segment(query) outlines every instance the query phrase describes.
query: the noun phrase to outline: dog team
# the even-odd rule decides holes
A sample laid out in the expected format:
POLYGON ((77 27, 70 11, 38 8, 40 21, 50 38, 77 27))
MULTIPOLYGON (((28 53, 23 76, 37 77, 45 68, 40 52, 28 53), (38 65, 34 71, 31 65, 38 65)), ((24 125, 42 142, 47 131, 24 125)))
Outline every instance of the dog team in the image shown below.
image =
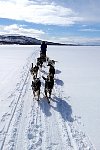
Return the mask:
MULTIPOLYGON (((41 81, 39 77, 38 79, 38 72, 42 69, 44 61, 45 63, 46 61, 47 66, 49 66, 49 71, 47 77, 42 76, 43 80, 44 78, 45 83, 44 90, 44 94, 48 101, 49 104, 50 102, 50 100, 49 100, 51 97, 52 92, 54 85, 54 81, 55 69, 54 64, 55 66, 55 62, 54 60, 50 60, 47 56, 46 58, 46 52, 40 51, 40 57, 38 58, 37 59, 36 65, 34 66, 33 67, 33 62, 30 70, 32 77, 33 75, 32 87, 32 89, 34 97, 38 96, 37 97, 38 102, 40 98, 40 97, 41 81)), ((46 47, 47 49, 47 46, 46 47)))

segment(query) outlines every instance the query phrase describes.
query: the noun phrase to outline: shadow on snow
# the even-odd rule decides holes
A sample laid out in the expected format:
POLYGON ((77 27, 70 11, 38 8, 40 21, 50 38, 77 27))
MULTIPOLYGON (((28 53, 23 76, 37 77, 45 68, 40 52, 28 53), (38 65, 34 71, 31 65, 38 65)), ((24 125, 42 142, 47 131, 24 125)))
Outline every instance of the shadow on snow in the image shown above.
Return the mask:
POLYGON ((42 97, 44 98, 41 98, 40 103, 40 107, 43 113, 48 117, 51 117, 49 116, 53 115, 50 111, 51 108, 58 112, 59 112, 59 113, 65 122, 66 121, 72 122, 75 120, 71 117, 72 113, 72 109, 70 105, 64 100, 61 98, 54 96, 53 99, 52 99, 50 104, 49 105, 46 99, 47 98, 42 97), (54 103, 55 101, 57 105, 55 106, 52 105, 52 100, 54 103))
POLYGON ((50 117, 52 115, 50 111, 51 106, 49 105, 46 98, 44 97, 40 99, 40 104, 39 102, 40 106, 40 107, 43 113, 48 117, 50 117))
POLYGON ((55 79, 55 83, 58 85, 63 86, 64 84, 64 82, 63 81, 59 79, 55 79))
POLYGON ((56 102, 57 106, 56 107, 52 106, 50 107, 54 108, 54 110, 58 111, 64 120, 65 121, 73 122, 75 120, 71 117, 72 113, 72 110, 71 105, 69 105, 66 101, 61 98, 55 96, 54 98, 53 96, 53 101, 56 102))
POLYGON ((55 74, 60 74, 62 72, 60 70, 56 69, 55 74))

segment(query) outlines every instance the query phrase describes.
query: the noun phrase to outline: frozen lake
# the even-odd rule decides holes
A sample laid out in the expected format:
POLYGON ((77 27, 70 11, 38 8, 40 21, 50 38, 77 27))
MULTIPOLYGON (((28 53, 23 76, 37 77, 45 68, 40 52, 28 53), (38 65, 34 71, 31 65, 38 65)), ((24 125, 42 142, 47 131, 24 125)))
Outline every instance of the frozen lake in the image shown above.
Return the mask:
MULTIPOLYGON (((98 46, 82 46, 48 46, 48 48, 47 53, 48 57, 57 61, 55 65, 58 71, 58 76, 61 81, 60 85, 61 85, 64 92, 68 97, 70 96, 69 100, 74 116, 77 119, 80 126, 89 138, 91 142, 97 150, 99 150, 100 148, 100 114, 100 47, 98 46)), ((11 96, 11 93, 18 88, 18 82, 22 77, 22 68, 23 70, 26 63, 27 60, 27 65, 29 68, 28 62, 32 61, 30 57, 33 52, 35 56, 33 61, 36 62, 36 56, 37 58, 39 56, 40 46, 22 46, 12 45, 2 46, 1 44, 0 49, 0 120, 2 120, 3 115, 5 115, 9 109, 9 103, 12 101, 8 101, 8 97, 11 96)), ((3 126, 1 122, 0 124, 1 130, 3 126)), ((3 136, 1 136, 0 141, 2 141, 1 138, 3 136)), ((2 131, 0 131, 1 135, 2 133, 2 131)), ((28 70, 26 67, 26 71, 28 70)), ((24 79, 24 74, 23 77, 24 79)))

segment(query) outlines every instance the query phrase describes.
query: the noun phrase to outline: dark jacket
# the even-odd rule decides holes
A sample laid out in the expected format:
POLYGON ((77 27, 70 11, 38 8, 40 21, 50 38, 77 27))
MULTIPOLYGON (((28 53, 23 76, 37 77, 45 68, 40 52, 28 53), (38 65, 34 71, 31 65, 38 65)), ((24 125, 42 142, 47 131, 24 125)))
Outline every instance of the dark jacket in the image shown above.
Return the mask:
POLYGON ((43 41, 41 45, 41 52, 42 54, 46 54, 47 46, 47 44, 43 41))

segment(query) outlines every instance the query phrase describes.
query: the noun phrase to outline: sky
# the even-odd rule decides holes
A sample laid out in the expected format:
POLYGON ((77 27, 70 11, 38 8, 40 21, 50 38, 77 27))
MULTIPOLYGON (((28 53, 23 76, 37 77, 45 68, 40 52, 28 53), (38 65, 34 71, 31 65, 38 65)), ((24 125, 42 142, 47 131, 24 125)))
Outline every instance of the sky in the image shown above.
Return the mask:
POLYGON ((100 4, 100 0, 83 0, 85 1, 79 0, 0 0, 0 35, 11 34, 18 34, 36 38, 38 39, 51 41, 55 42, 68 43, 99 43, 100 45, 100 8, 99 10, 100 4))

